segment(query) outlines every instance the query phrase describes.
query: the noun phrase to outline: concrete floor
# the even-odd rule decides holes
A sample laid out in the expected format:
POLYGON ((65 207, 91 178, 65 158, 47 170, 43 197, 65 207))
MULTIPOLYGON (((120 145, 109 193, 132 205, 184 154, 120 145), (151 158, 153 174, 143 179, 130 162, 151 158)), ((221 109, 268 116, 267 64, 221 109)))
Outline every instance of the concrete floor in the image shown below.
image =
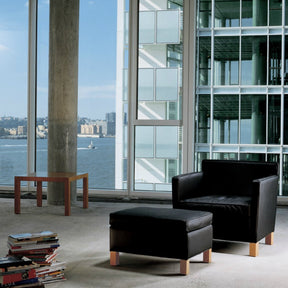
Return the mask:
POLYGON ((245 243, 232 243, 218 242, 214 243, 212 258, 212 264, 202 263, 202 255, 198 255, 190 259, 190 273, 187 277, 179 274, 179 260, 124 254, 120 254, 120 266, 112 268, 109 264, 109 213, 122 209, 138 206, 171 207, 167 204, 145 204, 98 202, 89 202, 89 209, 82 209, 80 201, 71 211, 72 216, 64 216, 64 206, 47 206, 45 200, 42 208, 36 206, 36 200, 21 199, 21 214, 15 216, 13 199, 1 199, 0 201, 0 255, 5 256, 8 250, 6 243, 8 234, 27 232, 37 232, 45 230, 50 230, 58 233, 61 247, 59 253, 58 260, 66 261, 67 267, 65 271, 66 281, 46 285, 46 287, 54 288, 117 287, 147 287, 151 288, 158 287, 172 288, 199 287, 219 287, 223 288, 230 287, 261 287, 288 287, 288 241, 288 228, 287 224, 288 214, 288 207, 278 207, 277 212, 276 230, 274 237, 274 245, 270 246, 261 241, 259 249, 259 256, 255 258, 248 256, 249 245, 245 243))

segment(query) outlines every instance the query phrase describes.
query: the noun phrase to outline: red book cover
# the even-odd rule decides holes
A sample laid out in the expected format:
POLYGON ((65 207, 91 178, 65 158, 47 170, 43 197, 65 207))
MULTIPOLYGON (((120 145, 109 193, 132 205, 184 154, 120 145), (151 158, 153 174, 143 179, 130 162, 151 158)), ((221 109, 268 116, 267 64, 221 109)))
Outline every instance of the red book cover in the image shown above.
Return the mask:
POLYGON ((21 273, 14 273, 5 275, 1 275, 0 278, 0 284, 4 285, 7 284, 15 282, 29 279, 36 278, 36 271, 35 269, 31 269, 21 273))

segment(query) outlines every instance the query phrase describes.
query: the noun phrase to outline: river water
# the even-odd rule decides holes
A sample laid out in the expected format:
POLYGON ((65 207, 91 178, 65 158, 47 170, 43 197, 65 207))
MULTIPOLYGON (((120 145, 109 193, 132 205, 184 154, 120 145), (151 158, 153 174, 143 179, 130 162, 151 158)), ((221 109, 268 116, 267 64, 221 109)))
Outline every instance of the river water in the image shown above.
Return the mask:
MULTIPOLYGON (((115 189, 115 138, 100 138, 78 137, 77 162, 77 172, 89 172, 89 188, 102 189, 115 189), (96 149, 89 149, 88 146, 91 142, 91 138, 96 149)), ((14 176, 17 175, 26 174, 27 168, 27 139, 0 139, 0 186, 14 186, 14 176)), ((47 144, 47 139, 37 139, 37 156, 36 154, 37 171, 47 171, 47 157, 48 153, 47 144)), ((78 181, 78 186, 82 185, 81 181, 78 181)))

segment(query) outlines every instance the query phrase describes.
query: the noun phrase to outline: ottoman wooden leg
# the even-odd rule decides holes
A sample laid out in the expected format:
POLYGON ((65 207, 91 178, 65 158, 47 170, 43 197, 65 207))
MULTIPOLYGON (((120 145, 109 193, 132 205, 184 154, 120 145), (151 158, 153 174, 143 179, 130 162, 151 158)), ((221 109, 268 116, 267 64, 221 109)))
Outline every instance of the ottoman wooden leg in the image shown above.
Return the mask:
POLYGON ((249 246, 249 255, 253 257, 254 257, 258 256, 259 252, 259 242, 255 243, 250 243, 249 246))
POLYGON ((119 265, 119 252, 111 251, 110 252, 110 264, 111 266, 115 266, 119 265))
POLYGON ((187 275, 189 274, 189 260, 180 260, 180 274, 187 275))

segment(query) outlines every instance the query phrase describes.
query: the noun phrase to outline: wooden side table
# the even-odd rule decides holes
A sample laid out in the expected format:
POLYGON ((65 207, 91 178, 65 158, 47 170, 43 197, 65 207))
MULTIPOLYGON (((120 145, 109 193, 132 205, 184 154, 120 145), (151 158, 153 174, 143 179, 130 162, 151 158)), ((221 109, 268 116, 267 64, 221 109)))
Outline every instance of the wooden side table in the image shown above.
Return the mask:
POLYGON ((76 180, 83 179, 83 208, 88 208, 88 173, 79 174, 71 173, 61 173, 57 172, 53 173, 33 173, 26 175, 19 176, 15 176, 14 181, 14 210, 15 214, 20 214, 21 185, 21 181, 33 181, 37 182, 37 206, 42 208, 42 182, 63 182, 65 187, 64 198, 65 196, 65 216, 70 216, 71 212, 71 199, 70 190, 71 182, 76 180))

